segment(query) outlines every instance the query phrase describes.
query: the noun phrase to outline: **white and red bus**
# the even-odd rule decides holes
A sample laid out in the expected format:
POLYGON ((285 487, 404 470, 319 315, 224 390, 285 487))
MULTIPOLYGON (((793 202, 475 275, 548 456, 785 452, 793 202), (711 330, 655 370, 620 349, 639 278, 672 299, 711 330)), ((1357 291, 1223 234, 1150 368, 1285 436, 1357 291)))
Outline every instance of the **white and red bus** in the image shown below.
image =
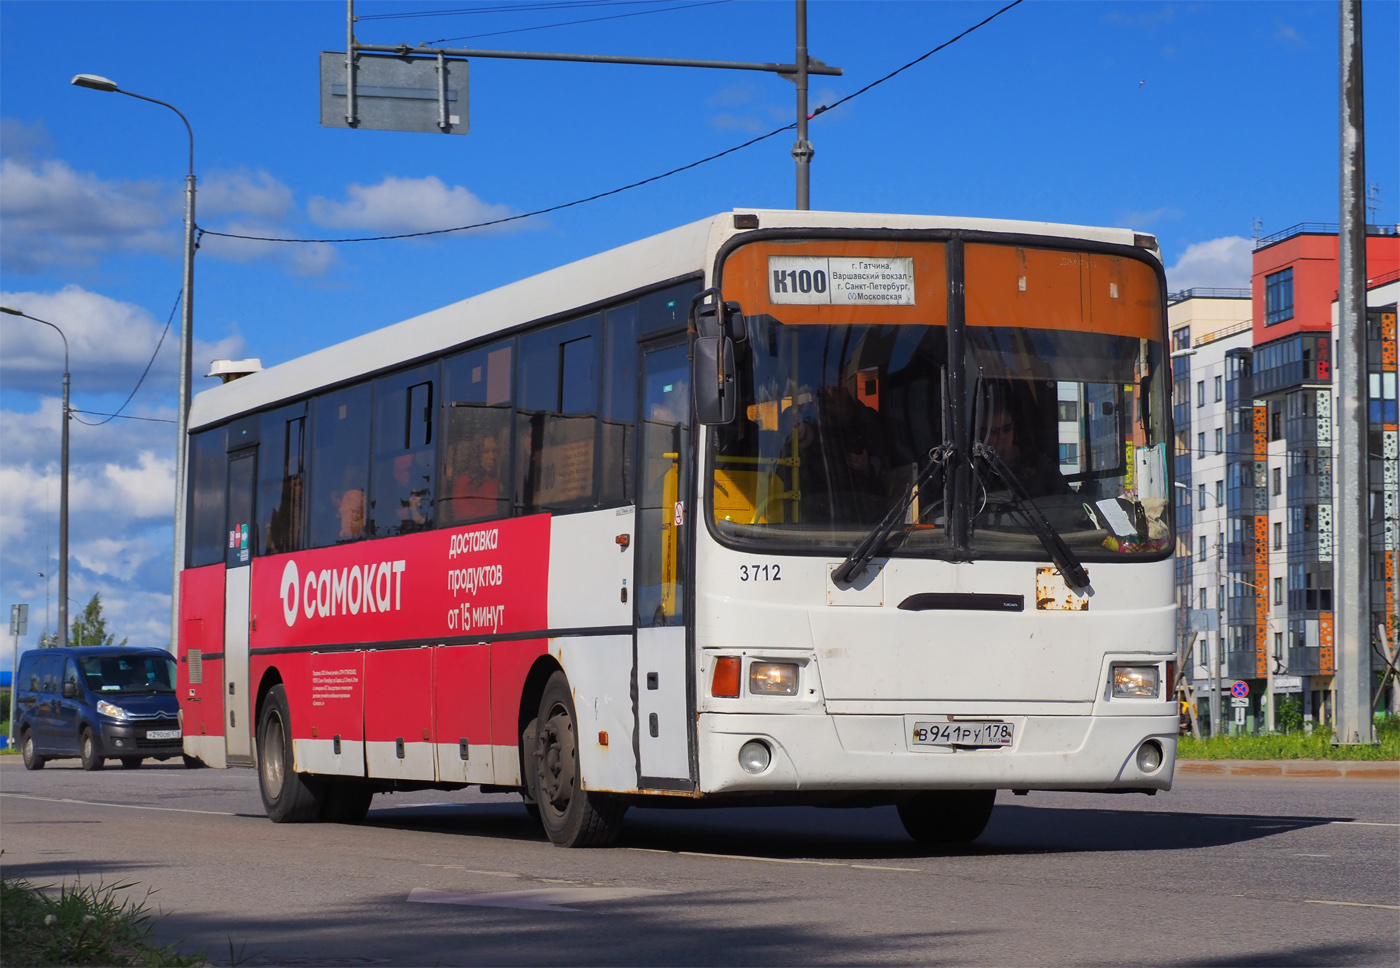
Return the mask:
POLYGON ((997 789, 1168 790, 1175 760, 1172 450, 1164 276, 1155 238, 1119 229, 917 216, 747 210, 716 216, 522 280, 200 393, 190 410, 188 530, 178 647, 185 752, 214 767, 256 766, 268 815, 276 822, 362 819, 375 792, 471 786, 519 792, 557 845, 607 843, 629 805, 666 797, 702 802, 895 803, 911 836, 934 843, 972 840, 986 825, 997 789))

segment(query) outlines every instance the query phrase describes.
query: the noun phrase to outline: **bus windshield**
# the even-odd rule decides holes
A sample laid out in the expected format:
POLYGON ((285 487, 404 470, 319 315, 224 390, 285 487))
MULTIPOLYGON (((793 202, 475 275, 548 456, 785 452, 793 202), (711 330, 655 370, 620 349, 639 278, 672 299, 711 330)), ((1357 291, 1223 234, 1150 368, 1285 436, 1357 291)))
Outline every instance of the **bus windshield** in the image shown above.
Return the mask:
POLYGON ((741 401, 735 422, 715 428, 711 458, 714 527, 721 537, 740 546, 847 553, 904 498, 911 498, 890 552, 914 555, 1043 558, 1042 538, 1028 517, 1028 502, 1085 561, 1162 553, 1172 545, 1167 470, 1167 427, 1161 286, 1151 265, 1127 257, 980 243, 962 246, 963 312, 950 331, 946 243, 813 242, 755 243, 736 250, 725 263, 724 293, 744 306, 747 338, 735 345, 741 401), (960 546, 949 523, 958 514, 968 521, 960 546), (958 488, 951 485, 953 463, 967 469, 958 488), (952 387, 961 387, 961 407, 951 406, 952 387), (934 473, 924 474, 932 460, 948 463, 934 473))

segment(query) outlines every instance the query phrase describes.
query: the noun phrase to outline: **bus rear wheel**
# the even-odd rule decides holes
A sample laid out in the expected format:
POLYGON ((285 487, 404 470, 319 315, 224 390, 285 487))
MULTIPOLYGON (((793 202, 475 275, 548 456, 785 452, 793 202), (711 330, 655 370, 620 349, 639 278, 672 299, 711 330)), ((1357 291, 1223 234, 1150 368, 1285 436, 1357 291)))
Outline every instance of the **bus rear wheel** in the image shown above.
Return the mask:
POLYGON ((326 786, 320 818, 324 823, 357 824, 363 821, 370 807, 374 791, 367 783, 353 780, 330 781, 326 786))
POLYGON ((898 804, 899 817, 910 836, 920 843, 932 845, 953 845, 970 843, 981 835, 989 820, 994 806, 996 791, 991 790, 923 791, 898 804))
POLYGON ((294 823, 314 821, 320 817, 325 792, 323 784, 317 779, 295 771, 291 744, 290 715, 284 687, 279 683, 268 692, 260 717, 258 733, 258 767, 259 787, 267 815, 274 823, 294 823))
POLYGON ((606 846, 616 839, 627 806, 615 798, 583 789, 579 765, 575 710, 567 679, 562 671, 553 674, 544 688, 534 729, 535 739, 528 761, 533 773, 533 785, 541 823, 551 842, 560 847, 606 846))

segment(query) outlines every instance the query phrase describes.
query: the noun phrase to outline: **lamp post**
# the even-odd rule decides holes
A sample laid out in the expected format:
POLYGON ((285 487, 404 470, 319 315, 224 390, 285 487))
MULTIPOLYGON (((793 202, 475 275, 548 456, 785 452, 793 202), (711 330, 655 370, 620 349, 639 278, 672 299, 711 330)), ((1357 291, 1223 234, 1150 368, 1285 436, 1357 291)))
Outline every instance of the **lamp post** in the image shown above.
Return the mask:
POLYGON ((58 621, 60 646, 67 646, 69 632, 67 616, 68 565, 69 449, 70 394, 69 350, 66 336, 58 326, 48 321, 31 316, 18 309, 7 306, 0 306, 0 312, 29 319, 53 328, 63 340, 65 351, 62 398, 61 453, 60 521, 59 550, 59 596, 58 621))
POLYGON ((189 159, 186 186, 186 200, 184 226, 184 253, 177 418, 176 489, 174 512, 174 533, 170 651, 175 652, 178 632, 180 575, 185 557, 185 520, 187 427, 192 378, 192 312, 194 279, 196 178, 194 172, 194 140, 191 126, 183 113, 167 102, 120 89, 114 81, 97 75, 79 74, 72 79, 72 85, 99 91, 117 93, 164 106, 176 113, 184 124, 189 138, 189 159))

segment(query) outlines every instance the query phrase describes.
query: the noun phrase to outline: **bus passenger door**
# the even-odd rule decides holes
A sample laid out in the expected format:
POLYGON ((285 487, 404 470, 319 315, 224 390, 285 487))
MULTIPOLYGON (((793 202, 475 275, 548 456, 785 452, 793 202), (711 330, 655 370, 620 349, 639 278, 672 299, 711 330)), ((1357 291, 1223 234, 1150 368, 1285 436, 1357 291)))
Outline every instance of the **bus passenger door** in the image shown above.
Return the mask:
POLYGON ((637 626, 635 677, 640 784, 643 789, 690 789, 692 784, 686 628, 687 554, 685 527, 691 506, 690 369, 683 339, 643 347, 639 493, 636 590, 637 626))
POLYGON ((252 707, 248 691, 251 565, 256 537, 254 522, 254 499, 256 480, 256 446, 229 455, 228 472, 225 613, 224 671, 225 706, 228 718, 225 727, 227 761, 231 765, 252 765, 252 707))

